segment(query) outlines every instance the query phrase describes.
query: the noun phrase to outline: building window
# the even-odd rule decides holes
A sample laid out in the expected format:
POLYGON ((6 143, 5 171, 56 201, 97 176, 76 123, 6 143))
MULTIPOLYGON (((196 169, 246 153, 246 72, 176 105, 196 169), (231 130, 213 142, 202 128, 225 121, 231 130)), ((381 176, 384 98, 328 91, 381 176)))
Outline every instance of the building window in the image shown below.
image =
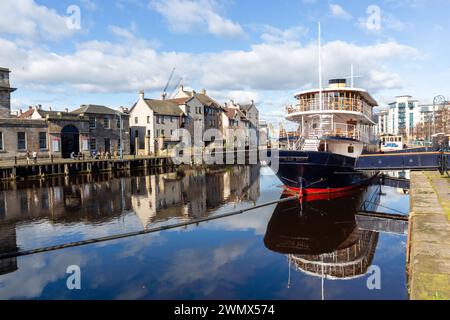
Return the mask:
POLYGON ((0 151, 4 151, 3 140, 3 132, 0 132, 0 151))
POLYGON ((90 150, 93 151, 97 149, 97 143, 96 138, 91 138, 90 141, 90 150))
POLYGON ((17 146, 18 150, 26 150, 26 136, 25 132, 18 132, 17 134, 18 142, 17 146))
POLYGON ((170 117, 171 122, 174 122, 175 117, 170 117))
POLYGON ((165 131, 163 128, 161 131, 161 134, 164 138, 165 132, 165 131))
POLYGON ((122 128, 121 127, 121 118, 119 117, 117 117, 117 124, 116 124, 118 129, 122 128))
POLYGON ((135 120, 135 124, 138 124, 138 117, 135 117, 134 120, 135 120))
POLYGON ((106 129, 110 129, 110 118, 108 116, 104 116, 103 121, 105 130, 106 129))
POLYGON ((150 124, 150 116, 147 116, 147 124, 150 124))
POLYGON ((150 130, 147 130, 147 136, 150 137, 151 137, 151 133, 150 130))
POLYGON ((47 136, 46 132, 39 132, 39 148, 42 150, 44 150, 48 148, 47 145, 47 136))
POLYGON ((159 137, 160 135, 160 130, 158 130, 160 129, 156 130, 156 137, 159 137))
POLYGON ((348 145, 348 153, 354 153, 354 146, 350 145, 349 147, 348 145))
POLYGON ((89 117, 89 128, 94 129, 96 128, 96 118, 94 117, 89 117))

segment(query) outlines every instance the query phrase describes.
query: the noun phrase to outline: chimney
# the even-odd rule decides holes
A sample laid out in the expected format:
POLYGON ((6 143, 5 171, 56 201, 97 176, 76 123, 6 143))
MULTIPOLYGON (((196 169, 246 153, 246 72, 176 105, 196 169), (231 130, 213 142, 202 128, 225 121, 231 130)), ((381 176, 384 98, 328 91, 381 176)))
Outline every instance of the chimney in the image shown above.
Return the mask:
POLYGON ((29 110, 32 110, 34 108, 31 106, 29 106, 29 110))
POLYGON ((145 94, 143 90, 142 89, 139 93, 139 96, 140 100, 144 100, 145 98, 145 94))
POLYGON ((22 109, 19 110, 20 114, 24 113, 23 112, 22 109))
POLYGON ((52 111, 52 107, 49 107, 49 111, 52 111))
POLYGON ((206 95, 206 89, 203 88, 201 91, 202 94, 205 95, 206 95))
POLYGON ((41 110, 42 109, 42 105, 40 103, 38 106, 38 110, 41 110))
POLYGON ((69 112, 68 108, 65 108, 65 112, 68 113, 69 112))
POLYGON ((252 106, 253 105, 255 104, 253 98, 251 101, 252 106))

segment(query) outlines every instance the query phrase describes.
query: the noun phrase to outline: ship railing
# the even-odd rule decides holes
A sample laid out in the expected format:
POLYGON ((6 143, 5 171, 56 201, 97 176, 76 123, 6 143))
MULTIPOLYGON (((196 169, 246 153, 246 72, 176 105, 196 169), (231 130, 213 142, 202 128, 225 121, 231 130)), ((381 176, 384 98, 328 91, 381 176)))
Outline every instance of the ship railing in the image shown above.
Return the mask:
POLYGON ((321 107, 320 99, 316 98, 310 99, 301 99, 299 104, 293 106, 289 106, 287 109, 288 114, 298 112, 325 111, 346 111, 362 113, 368 117, 371 118, 373 114, 372 108, 369 104, 362 100, 357 98, 346 98, 328 99, 324 99, 321 107))
POLYGON ((308 139, 320 138, 325 136, 341 138, 359 140, 357 141, 369 142, 370 138, 369 132, 365 132, 362 128, 357 125, 355 125, 344 123, 338 123, 334 122, 329 128, 320 127, 320 125, 316 124, 317 127, 309 127, 305 133, 305 137, 308 139))

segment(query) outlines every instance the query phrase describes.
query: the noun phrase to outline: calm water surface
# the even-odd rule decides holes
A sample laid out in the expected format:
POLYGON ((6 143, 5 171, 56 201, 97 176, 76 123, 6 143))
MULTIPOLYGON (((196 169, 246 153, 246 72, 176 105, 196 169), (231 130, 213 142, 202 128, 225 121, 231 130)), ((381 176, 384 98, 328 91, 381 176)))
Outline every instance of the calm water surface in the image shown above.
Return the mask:
MULTIPOLYGON (((16 258, 0 260, 0 299, 303 299, 407 299, 405 266, 406 235, 387 233, 360 221, 354 214, 364 202, 372 209, 385 212, 409 212, 409 197, 400 190, 387 187, 372 186, 335 199, 309 199, 301 204, 297 201, 270 206, 240 215, 178 229, 97 244, 16 258), (68 291, 66 270, 69 265, 78 265, 81 269, 81 290, 68 291), (372 265, 381 269, 381 290, 370 290, 366 287, 372 265)), ((13 252, 144 229, 228 212, 285 197, 279 181, 267 168, 243 166, 164 173, 137 173, 126 176, 104 175, 93 177, 83 176, 12 185, 3 185, 0 194, 0 253, 13 252)))

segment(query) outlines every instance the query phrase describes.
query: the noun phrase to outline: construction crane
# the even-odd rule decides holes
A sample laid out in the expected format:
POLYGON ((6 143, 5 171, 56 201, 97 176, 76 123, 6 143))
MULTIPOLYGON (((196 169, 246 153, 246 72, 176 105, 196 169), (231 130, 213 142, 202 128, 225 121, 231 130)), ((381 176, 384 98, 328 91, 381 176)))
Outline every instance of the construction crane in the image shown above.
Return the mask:
POLYGON ((169 96, 169 98, 173 98, 173 97, 175 94, 177 90, 182 83, 183 82, 183 78, 181 77, 177 83, 169 96))
POLYGON ((167 96, 167 90, 169 86, 175 72, 176 68, 173 68, 173 69, 167 82, 166 86, 164 88, 162 95, 162 99, 165 100, 167 96))

